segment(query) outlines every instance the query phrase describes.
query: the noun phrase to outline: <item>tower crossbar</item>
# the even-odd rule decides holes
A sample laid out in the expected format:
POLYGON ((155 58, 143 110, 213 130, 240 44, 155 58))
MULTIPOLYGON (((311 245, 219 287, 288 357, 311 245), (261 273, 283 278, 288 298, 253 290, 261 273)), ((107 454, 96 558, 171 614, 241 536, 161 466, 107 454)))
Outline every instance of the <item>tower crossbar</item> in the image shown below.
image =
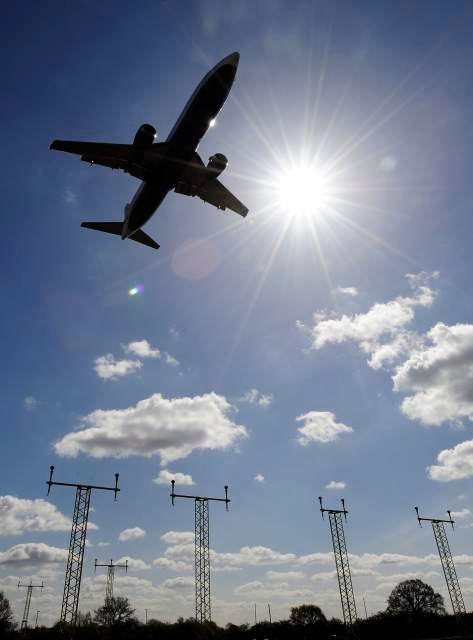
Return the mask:
POLYGON ((126 573, 128 568, 128 560, 125 561, 125 564, 114 564, 112 558, 109 563, 98 563, 98 559, 95 559, 94 570, 98 567, 107 567, 107 578, 105 598, 105 602, 113 598, 114 586, 115 568, 124 568, 126 573))
POLYGON ((350 627, 356 622, 357 618, 356 604, 349 563, 348 554, 343 524, 343 517, 346 519, 348 512, 345 507, 345 501, 341 499, 342 509, 327 509, 323 507, 322 498, 319 496, 320 508, 321 514, 328 513, 336 568, 344 622, 346 626, 350 627))
POLYGON ((195 537, 194 547, 195 559, 195 617, 196 621, 203 623, 207 621, 211 621, 211 591, 210 568, 209 520, 209 501, 225 502, 227 512, 230 501, 228 497, 228 486, 224 486, 225 494, 225 498, 213 498, 202 496, 198 496, 179 494, 175 494, 175 481, 171 480, 172 490, 170 495, 173 506, 175 498, 188 498, 194 500, 194 509, 195 521, 194 525, 195 537))
POLYGON ((39 588, 42 590, 44 585, 43 582, 39 585, 34 585, 31 580, 29 585, 23 584, 19 581, 18 584, 18 588, 23 587, 27 588, 24 610, 20 628, 23 630, 28 627, 28 620, 32 596, 32 592, 34 588, 39 588))
POLYGON ((74 508, 65 578, 60 620, 65 623, 75 626, 77 621, 77 617, 85 547, 91 495, 92 489, 114 491, 115 499, 119 490, 118 485, 119 474, 115 474, 115 487, 109 487, 85 484, 56 482, 52 480, 54 466, 51 466, 48 483, 48 496, 52 485, 75 487, 76 491, 74 508))
POLYGON ((445 524, 450 524, 454 528, 454 520, 452 520, 450 510, 447 510, 449 518, 448 520, 420 517, 417 506, 415 509, 420 527, 422 521, 427 521, 431 523, 433 532, 439 555, 453 611, 455 615, 466 613, 466 609, 454 563, 445 528, 445 524))

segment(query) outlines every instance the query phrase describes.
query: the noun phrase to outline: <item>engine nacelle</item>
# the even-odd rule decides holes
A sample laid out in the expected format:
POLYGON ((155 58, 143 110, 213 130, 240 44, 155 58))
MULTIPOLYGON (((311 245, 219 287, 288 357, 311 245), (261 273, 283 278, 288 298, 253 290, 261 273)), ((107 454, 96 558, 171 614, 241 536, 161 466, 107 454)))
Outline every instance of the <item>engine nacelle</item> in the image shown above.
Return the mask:
POLYGON ((219 176, 226 168, 228 164, 228 160, 222 153, 217 153, 210 157, 207 165, 207 169, 212 173, 212 178, 219 176))
POLYGON ((156 129, 152 125, 148 124, 142 124, 139 128, 134 138, 133 146, 139 149, 144 149, 150 147, 154 143, 156 136, 156 129))

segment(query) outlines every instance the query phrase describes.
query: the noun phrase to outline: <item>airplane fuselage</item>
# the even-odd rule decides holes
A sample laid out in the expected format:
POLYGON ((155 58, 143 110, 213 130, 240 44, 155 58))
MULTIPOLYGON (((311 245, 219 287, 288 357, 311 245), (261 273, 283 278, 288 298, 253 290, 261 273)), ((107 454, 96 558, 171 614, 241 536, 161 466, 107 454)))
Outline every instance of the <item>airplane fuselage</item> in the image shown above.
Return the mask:
MULTIPOLYGON (((238 54, 231 54, 225 58, 208 73, 198 85, 164 143, 153 144, 151 148, 143 151, 147 158, 147 165, 152 167, 151 176, 142 182, 131 202, 125 209, 125 217, 122 234, 123 239, 127 238, 149 221, 166 196, 185 176, 196 157, 202 163, 196 153, 197 146, 226 101, 234 79, 239 59, 238 54)), ((129 171, 133 176, 133 169, 129 171)))

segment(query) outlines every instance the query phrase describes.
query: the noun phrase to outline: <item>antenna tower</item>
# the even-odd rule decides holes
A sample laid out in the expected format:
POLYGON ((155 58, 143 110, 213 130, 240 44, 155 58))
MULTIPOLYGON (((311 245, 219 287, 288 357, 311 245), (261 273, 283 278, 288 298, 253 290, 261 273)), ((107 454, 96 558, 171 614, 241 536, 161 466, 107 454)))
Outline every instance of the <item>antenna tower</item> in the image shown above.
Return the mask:
POLYGON ((450 548, 445 528, 445 524, 450 524, 454 529, 454 520, 452 520, 450 510, 447 510, 448 520, 432 518, 420 517, 418 507, 415 507, 418 522, 420 526, 422 521, 431 522, 434 536, 445 578, 454 614, 466 613, 466 610, 450 548))
POLYGON ((42 585, 34 585, 31 580, 29 585, 23 584, 19 580, 18 584, 18 588, 25 587, 27 590, 23 616, 21 623, 21 630, 28 628, 28 621, 30 606, 31 602, 32 592, 34 588, 39 588, 42 590, 44 585, 42 581, 42 585))
POLYGON ((128 560, 125 561, 125 564, 113 564, 113 560, 111 558, 110 563, 104 564, 99 564, 95 558, 94 571, 98 567, 107 567, 107 580, 106 587, 105 602, 113 598, 113 594, 115 571, 116 568, 124 568, 126 573, 128 568, 128 560))
POLYGON ((118 484, 119 474, 115 474, 115 487, 108 487, 84 484, 57 482, 52 480, 54 466, 50 466, 50 478, 46 483, 48 487, 48 496, 53 485, 72 487, 76 488, 75 502, 66 572, 60 621, 76 626, 84 554, 91 494, 92 490, 101 490, 114 491, 115 501, 119 491, 118 484))
POLYGON ((202 623, 211 620, 210 570, 209 529, 209 501, 225 502, 227 512, 230 501, 228 497, 228 486, 224 486, 225 494, 225 498, 216 498, 178 494, 175 493, 175 481, 171 480, 172 490, 170 495, 173 506, 175 498, 186 498, 194 500, 195 506, 195 617, 197 621, 202 623))
POLYGON ((319 497, 320 509, 323 519, 324 513, 328 513, 336 567, 344 621, 347 627, 351 627, 357 619, 356 605, 350 570, 342 516, 346 519, 348 512, 345 507, 345 503, 343 497, 341 500, 342 509, 327 509, 323 507, 322 501, 322 497, 319 497))

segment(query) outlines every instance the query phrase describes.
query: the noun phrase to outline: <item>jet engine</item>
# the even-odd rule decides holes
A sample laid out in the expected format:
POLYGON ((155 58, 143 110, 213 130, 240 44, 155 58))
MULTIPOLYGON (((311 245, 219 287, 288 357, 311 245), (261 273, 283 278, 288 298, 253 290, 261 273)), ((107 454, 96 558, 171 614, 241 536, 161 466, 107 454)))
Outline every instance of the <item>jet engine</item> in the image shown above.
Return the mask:
POLYGON ((139 128, 134 138, 133 146, 139 149, 144 149, 151 146, 154 142, 156 137, 156 129, 152 125, 148 124, 142 124, 139 128))
POLYGON ((227 158, 221 153, 217 153, 210 157, 207 165, 207 169, 211 172, 213 178, 217 177, 226 169, 228 162, 227 158))

